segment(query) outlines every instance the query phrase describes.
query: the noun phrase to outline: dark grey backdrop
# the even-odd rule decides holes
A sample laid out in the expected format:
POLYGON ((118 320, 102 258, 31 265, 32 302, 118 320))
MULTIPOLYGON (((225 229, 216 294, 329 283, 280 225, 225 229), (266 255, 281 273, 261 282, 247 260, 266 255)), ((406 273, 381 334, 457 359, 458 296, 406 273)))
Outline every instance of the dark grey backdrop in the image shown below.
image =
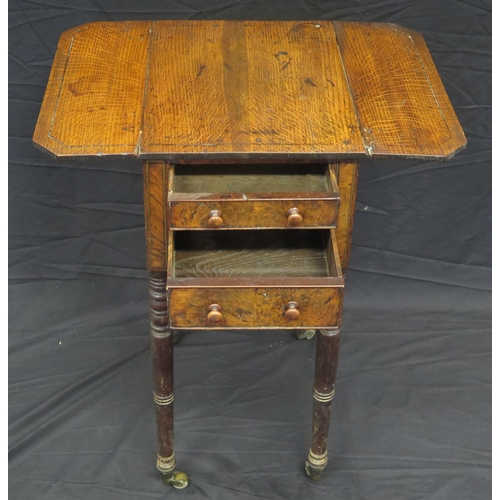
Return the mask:
POLYGON ((334 499, 338 500, 488 499, 491 487, 490 282, 491 248, 491 4, 487 1, 445 0, 421 1, 253 1, 11 0, 10 5, 9 77, 10 233, 10 494, 12 499, 151 499, 169 497, 200 499, 334 499), (129 160, 59 162, 33 148, 31 139, 60 32, 79 24, 100 19, 326 19, 394 22, 423 33, 469 141, 468 148, 447 163, 366 161, 361 164, 351 263, 347 279, 337 392, 332 418, 329 463, 323 481, 312 484, 302 472, 310 438, 314 342, 298 341, 287 332, 194 333, 183 336, 176 350, 176 451, 180 469, 188 471, 193 484, 181 493, 162 485, 155 471, 156 438, 148 346, 148 310, 140 162, 129 160))

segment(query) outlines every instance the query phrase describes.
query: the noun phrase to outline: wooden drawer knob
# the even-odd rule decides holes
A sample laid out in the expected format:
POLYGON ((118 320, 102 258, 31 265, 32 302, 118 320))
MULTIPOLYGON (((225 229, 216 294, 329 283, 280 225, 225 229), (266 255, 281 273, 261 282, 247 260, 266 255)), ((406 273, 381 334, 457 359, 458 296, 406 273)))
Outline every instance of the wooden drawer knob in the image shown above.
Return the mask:
POLYGON ((290 208, 287 212, 287 220, 289 225, 292 226, 298 226, 302 223, 303 219, 299 209, 294 207, 295 208, 290 208))
POLYGON ((300 315, 299 307, 297 303, 292 301, 286 304, 285 309, 285 315, 288 320, 295 320, 299 319, 300 315))
POLYGON ((218 228, 222 226, 223 222, 222 215, 220 211, 218 210, 212 210, 209 214, 208 222, 208 226, 214 228, 218 228))
POLYGON ((221 321, 222 317, 221 306, 217 304, 213 304, 208 307, 207 320, 212 323, 217 323, 221 321))

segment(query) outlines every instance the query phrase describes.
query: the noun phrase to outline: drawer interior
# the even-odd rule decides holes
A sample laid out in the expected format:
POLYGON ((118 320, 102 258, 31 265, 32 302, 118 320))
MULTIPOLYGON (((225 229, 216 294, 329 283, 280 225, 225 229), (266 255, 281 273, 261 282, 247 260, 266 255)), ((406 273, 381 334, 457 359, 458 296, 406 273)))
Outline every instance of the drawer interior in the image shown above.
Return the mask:
POLYGON ((200 232, 179 232, 171 233, 171 243, 173 247, 171 253, 170 276, 176 278, 248 278, 257 277, 268 278, 291 277, 308 277, 327 278, 342 276, 333 230, 278 230, 260 231, 244 230, 235 232, 206 231, 200 232))
POLYGON ((172 191, 178 193, 209 193, 214 194, 237 193, 337 193, 336 182, 329 165, 325 164, 283 164, 275 165, 271 164, 249 165, 177 165, 173 167, 172 191))

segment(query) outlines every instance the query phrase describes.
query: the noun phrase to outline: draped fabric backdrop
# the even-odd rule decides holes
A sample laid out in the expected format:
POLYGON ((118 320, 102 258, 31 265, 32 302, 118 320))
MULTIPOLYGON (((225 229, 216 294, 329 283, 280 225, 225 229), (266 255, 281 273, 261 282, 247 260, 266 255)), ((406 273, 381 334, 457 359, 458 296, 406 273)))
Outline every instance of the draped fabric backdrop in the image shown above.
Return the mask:
POLYGON ((491 276, 491 2, 466 0, 297 1, 161 0, 11 0, 9 58, 10 375, 9 380, 10 493, 12 499, 151 499, 173 497, 199 499, 253 499, 468 500, 489 498, 491 487, 491 276), (31 140, 59 36, 65 30, 88 21, 171 19, 353 20, 397 23, 423 34, 470 144, 448 163, 369 161, 361 162, 350 268, 347 276, 338 378, 330 431, 330 460, 322 481, 313 484, 302 471, 311 435, 314 342, 299 341, 287 331, 183 333, 175 352, 175 445, 179 468, 188 472, 192 484, 181 493, 163 485, 155 469, 156 434, 149 349, 148 288, 145 255, 141 162, 136 160, 58 161, 34 148, 31 140))

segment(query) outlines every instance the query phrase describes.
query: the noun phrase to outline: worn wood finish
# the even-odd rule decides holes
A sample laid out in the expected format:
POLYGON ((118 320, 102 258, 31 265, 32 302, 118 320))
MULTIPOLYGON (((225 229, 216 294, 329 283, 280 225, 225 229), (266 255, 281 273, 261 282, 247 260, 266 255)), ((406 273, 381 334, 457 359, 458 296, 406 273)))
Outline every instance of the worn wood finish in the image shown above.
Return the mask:
POLYGON ((168 182, 168 177, 166 173, 166 166, 165 162, 159 161, 151 161, 143 163, 144 199, 144 208, 147 255, 147 264, 148 270, 153 271, 166 270, 167 260, 167 240, 169 220, 167 200, 168 182))
POLYGON ((169 326, 167 292, 166 287, 167 281, 165 272, 150 272, 150 304, 151 326, 151 348, 153 367, 153 396, 156 408, 157 430, 159 450, 157 461, 157 467, 161 473, 168 475, 173 472, 176 464, 173 448, 173 401, 174 397, 173 384, 173 336, 169 326))
POLYGON ((200 251, 195 248, 192 250, 176 251, 175 270, 175 277, 182 278, 208 278, 231 277, 235 278, 252 277, 328 277, 328 269, 324 249, 306 248, 290 249, 282 248, 266 249, 210 250, 200 251))
POLYGON ((171 236, 174 250, 170 257, 175 260, 168 279, 170 295, 170 319, 172 328, 202 329, 207 328, 333 328, 339 324, 344 282, 342 278, 334 231, 306 230, 298 232, 284 231, 257 232, 253 231, 177 233, 171 236), (221 319, 215 325, 207 316, 211 305, 220 305, 221 319), (289 302, 297 302, 300 315, 292 320, 285 314, 289 302))
POLYGON ((420 34, 393 24, 349 22, 334 22, 337 38, 358 118, 361 132, 368 156, 377 157, 400 156, 428 158, 448 158, 464 147, 466 140, 425 44, 420 34))
POLYGON ((327 441, 338 357, 345 271, 349 258, 359 157, 447 159, 467 144, 465 138, 423 39, 418 33, 390 24, 319 21, 129 21, 89 23, 62 34, 34 135, 35 144, 59 157, 81 157, 103 155, 130 155, 149 160, 144 163, 145 220, 150 284, 151 343, 159 449, 157 467, 170 484, 180 489, 188 485, 187 475, 174 471, 173 432, 173 329, 321 329, 317 337, 312 444, 305 467, 311 478, 318 479, 327 462, 327 441), (175 172, 171 162, 190 164, 175 172))
POLYGON ((341 265, 335 231, 331 229, 329 240, 325 247, 325 256, 327 264, 328 272, 329 277, 333 278, 338 277, 343 279, 343 271, 341 265))
POLYGON ((467 140, 461 126, 454 109, 447 94, 431 55, 427 47, 423 36, 416 32, 412 32, 411 36, 420 57, 435 98, 449 133, 449 139, 443 145, 444 153, 448 153, 447 158, 451 158, 457 152, 465 148, 467 144, 467 140))
POLYGON ((342 276, 334 277, 249 277, 225 278, 168 278, 168 289, 181 288, 231 288, 235 289, 240 288, 256 287, 263 288, 282 288, 286 287, 309 288, 336 287, 343 287, 345 282, 342 276))
POLYGON ((162 21, 153 25, 148 91, 146 98, 144 131, 141 149, 143 154, 217 154, 240 153, 280 154, 330 151, 332 143, 340 154, 359 153, 364 148, 356 129, 356 118, 345 80, 332 25, 330 21, 286 22, 230 21, 162 21), (168 53, 168 78, 165 78, 165 57, 168 53))
POLYGON ((115 22, 89 23, 67 31, 61 36, 34 136, 34 142, 58 156, 138 155, 139 151, 147 73, 147 64, 152 21, 115 22))
POLYGON ((171 212, 171 227, 176 230, 207 229, 213 228, 212 215, 216 210, 220 223, 216 226, 221 229, 276 228, 327 228, 336 227, 339 197, 336 179, 327 164, 323 165, 246 166, 235 170, 235 165, 220 167, 220 174, 213 167, 206 170, 199 166, 186 168, 174 167, 174 189, 168 195, 171 212), (177 175, 187 169, 189 174, 177 175), (304 185, 300 189, 301 179, 304 185), (306 191, 311 186, 312 192, 306 191), (290 216, 292 210, 295 218, 290 216), (252 174, 252 169, 258 173, 252 174))
POLYGON ((282 231, 259 232, 245 231, 230 233, 214 232, 210 233, 176 232, 177 250, 174 251, 174 233, 170 232, 168 266, 167 264, 168 288, 270 288, 297 287, 302 288, 343 287, 344 283, 334 231, 314 230, 303 230, 298 232, 282 231))
POLYGON ((171 227, 176 230, 197 229, 211 229, 208 222, 212 211, 216 210, 220 212, 222 219, 221 229, 265 229, 286 228, 290 229, 299 228, 329 228, 337 226, 338 200, 283 200, 259 201, 249 195, 246 200, 218 201, 193 202, 183 201, 171 203, 171 227), (288 219, 288 211, 293 208, 298 209, 303 221, 297 225, 292 225, 288 219))
POLYGON ((173 193, 190 193, 198 195, 208 193, 229 195, 255 193, 259 193, 263 196, 270 193, 276 194, 297 193, 302 197, 302 193, 332 193, 332 188, 327 169, 327 164, 246 164, 236 166, 232 164, 200 165, 173 165, 174 174, 173 193))
POLYGON ((274 328, 285 329, 308 328, 332 328, 338 326, 343 292, 343 287, 303 288, 288 287, 283 288, 175 288, 170 290, 170 324, 172 328, 203 329, 239 329, 258 328, 267 329, 274 328), (221 306, 222 320, 215 324, 207 319, 208 309, 213 303, 221 306), (288 302, 296 302, 301 315, 295 320, 288 319, 285 314, 288 302))
POLYGON ((180 232, 173 235, 174 246, 172 276, 178 278, 207 278, 211 279, 224 278, 243 278, 314 277, 338 277, 335 259, 328 258, 335 243, 333 230, 315 230, 283 231, 277 230, 263 232, 249 231, 227 232, 212 231, 200 232, 180 232))
POLYGON ((312 443, 306 465, 306 472, 314 479, 318 479, 327 463, 327 442, 328 436, 332 401, 335 393, 335 382, 338 360, 340 332, 337 328, 333 330, 321 330, 317 336, 315 367, 315 376, 313 392, 314 403, 313 406, 313 420, 312 443))
POLYGON ((340 198, 337 226, 335 232, 341 267, 343 272, 347 269, 349 260, 354 219, 358 174, 358 162, 338 162, 332 167, 337 174, 337 180, 340 198))
POLYGON ((466 145, 466 141, 422 38, 416 33, 394 25, 371 23, 367 24, 324 21, 128 21, 91 23, 65 31, 60 41, 34 136, 34 143, 58 156, 132 155, 180 162, 201 161, 267 162, 274 158, 281 162, 327 160, 385 156, 409 158, 446 159, 466 145))

